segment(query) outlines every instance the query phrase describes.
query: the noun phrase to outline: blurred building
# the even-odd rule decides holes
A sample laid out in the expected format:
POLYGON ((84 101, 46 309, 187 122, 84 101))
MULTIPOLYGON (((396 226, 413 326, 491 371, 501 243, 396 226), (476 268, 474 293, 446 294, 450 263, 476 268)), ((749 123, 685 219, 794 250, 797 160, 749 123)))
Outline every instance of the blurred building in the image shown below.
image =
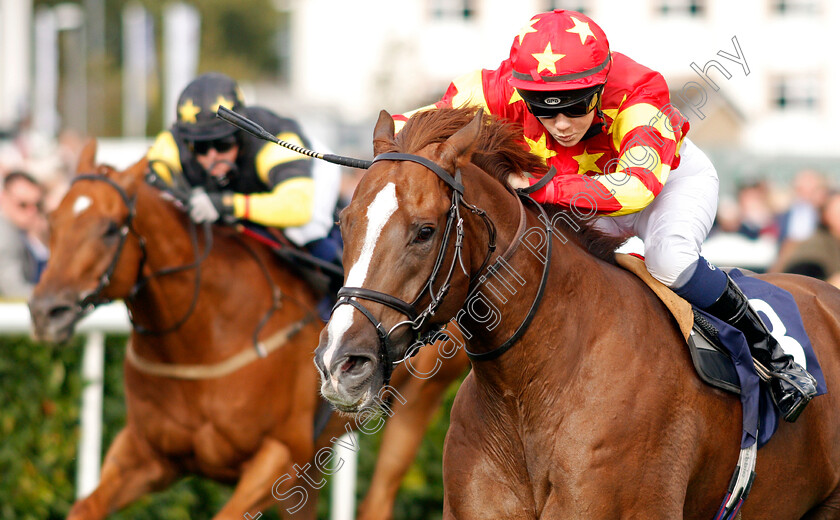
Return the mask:
POLYGON ((372 122, 380 109, 401 112, 438 99, 452 78, 479 67, 494 68, 508 53, 513 37, 534 13, 555 8, 577 9, 594 18, 608 34, 613 48, 663 73, 672 89, 674 101, 691 120, 691 136, 724 164, 746 175, 789 175, 789 170, 800 167, 797 157, 807 157, 812 166, 836 169, 838 151, 831 125, 840 118, 840 93, 840 63, 831 58, 840 45, 840 3, 827 0, 643 0, 628 2, 601 0, 402 0, 398 2, 387 0, 277 0, 276 5, 290 14, 288 31, 289 83, 283 88, 259 89, 260 96, 295 111, 314 111, 350 122, 372 122), (789 160, 775 160, 779 155, 794 156, 789 160))
MULTIPOLYGON (((248 102, 263 104, 298 118, 336 148, 369 147, 369 135, 380 108, 396 114, 437 100, 451 79, 477 68, 495 68, 508 54, 513 37, 534 13, 555 8, 576 9, 594 18, 607 32, 613 48, 663 73, 672 89, 674 101, 691 120, 691 137, 710 153, 721 171, 735 176, 790 177, 795 170, 807 166, 840 176, 832 127, 840 114, 840 72, 840 63, 830 57, 840 46, 840 3, 829 0, 638 0, 398 0, 270 0, 284 20, 277 29, 277 47, 281 65, 272 81, 242 85, 248 102)), ((32 0, 0 0, 0 131, 19 121, 22 108, 49 105, 36 100, 39 83, 20 75, 28 68, 34 77, 37 53, 29 48, 40 16, 32 16, 32 0)), ((168 61, 134 67, 141 79, 123 80, 129 86, 142 84, 142 75, 160 78, 167 92, 178 90, 171 83, 171 71, 155 71, 168 61)), ((102 0, 79 0, 58 6, 84 6, 87 13, 102 0)), ((58 30, 67 30, 72 25, 57 16, 58 30)), ((73 114, 59 114, 66 124, 73 114)), ((185 55, 163 48, 163 54, 185 55)), ((68 98, 66 107, 79 106, 68 98)), ((53 14, 66 14, 56 6, 53 14)), ((125 106, 137 108, 130 99, 125 106)), ((145 118, 135 126, 144 128, 145 118)), ((162 107, 171 116, 171 107, 162 107)), ((191 69, 183 65, 173 70, 191 69)))

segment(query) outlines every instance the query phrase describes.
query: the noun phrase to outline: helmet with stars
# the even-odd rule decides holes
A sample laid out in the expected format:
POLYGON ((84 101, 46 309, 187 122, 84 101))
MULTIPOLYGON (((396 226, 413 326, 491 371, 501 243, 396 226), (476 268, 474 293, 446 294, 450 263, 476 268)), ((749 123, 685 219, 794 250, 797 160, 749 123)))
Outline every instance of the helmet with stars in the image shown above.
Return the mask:
POLYGON ((185 88, 178 99, 176 127, 187 141, 204 141, 218 139, 232 135, 238 131, 235 127, 216 117, 216 112, 220 105, 234 111, 240 111, 244 104, 241 92, 236 82, 226 75, 219 73, 207 73, 196 78, 185 88))
POLYGON ((510 53, 512 72, 509 82, 532 109, 554 110, 587 100, 593 109, 599 99, 594 94, 599 93, 607 78, 611 63, 609 43, 603 30, 588 17, 578 12, 558 9, 551 12, 536 14, 514 39, 510 53))

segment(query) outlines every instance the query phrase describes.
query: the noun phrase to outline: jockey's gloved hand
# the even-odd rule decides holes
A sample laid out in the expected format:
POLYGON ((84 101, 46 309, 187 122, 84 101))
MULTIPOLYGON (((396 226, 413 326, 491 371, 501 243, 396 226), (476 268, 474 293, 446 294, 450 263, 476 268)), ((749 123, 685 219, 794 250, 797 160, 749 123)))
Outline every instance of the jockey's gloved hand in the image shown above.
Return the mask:
POLYGON ((233 209, 232 202, 225 201, 232 201, 232 194, 227 192, 215 192, 209 193, 202 187, 196 187, 191 190, 189 201, 188 209, 190 217, 195 223, 215 222, 221 219, 230 220, 233 215, 233 209))

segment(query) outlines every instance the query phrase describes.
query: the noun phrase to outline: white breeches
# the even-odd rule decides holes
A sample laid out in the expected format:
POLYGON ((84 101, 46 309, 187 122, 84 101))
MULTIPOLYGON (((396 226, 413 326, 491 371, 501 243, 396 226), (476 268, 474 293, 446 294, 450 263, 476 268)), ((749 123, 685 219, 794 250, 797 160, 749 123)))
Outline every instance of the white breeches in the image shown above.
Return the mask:
POLYGON ((700 253, 701 245, 710 231, 717 211, 719 183, 717 173, 712 163, 699 148, 686 138, 680 150, 681 161, 679 167, 671 172, 660 194, 642 211, 617 217, 601 217, 596 223, 597 227, 612 235, 637 235, 644 243, 644 252, 647 267, 652 276, 667 286, 679 286, 686 282, 700 253), (692 268, 687 276, 680 277, 688 268, 692 268))

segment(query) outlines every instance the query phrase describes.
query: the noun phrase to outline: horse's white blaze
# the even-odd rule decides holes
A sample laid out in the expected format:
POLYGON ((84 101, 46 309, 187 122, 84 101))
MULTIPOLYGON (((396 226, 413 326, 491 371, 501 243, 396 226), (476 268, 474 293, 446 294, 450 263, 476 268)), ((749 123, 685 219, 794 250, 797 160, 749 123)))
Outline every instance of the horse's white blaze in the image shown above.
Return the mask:
MULTIPOLYGON (((365 281, 377 241, 385 225, 398 208, 398 203, 394 183, 387 183, 367 208, 367 229, 360 256, 350 269, 346 282, 347 287, 361 287, 365 281)), ((325 366, 329 368, 343 336, 353 323, 353 308, 348 305, 342 305, 334 312, 328 326, 328 346, 323 357, 325 366)), ((333 387, 338 384, 333 375, 333 387)))
POLYGON ((72 207, 74 216, 77 216, 84 211, 89 208, 92 204, 92 200, 87 196, 81 194, 74 202, 72 207))

